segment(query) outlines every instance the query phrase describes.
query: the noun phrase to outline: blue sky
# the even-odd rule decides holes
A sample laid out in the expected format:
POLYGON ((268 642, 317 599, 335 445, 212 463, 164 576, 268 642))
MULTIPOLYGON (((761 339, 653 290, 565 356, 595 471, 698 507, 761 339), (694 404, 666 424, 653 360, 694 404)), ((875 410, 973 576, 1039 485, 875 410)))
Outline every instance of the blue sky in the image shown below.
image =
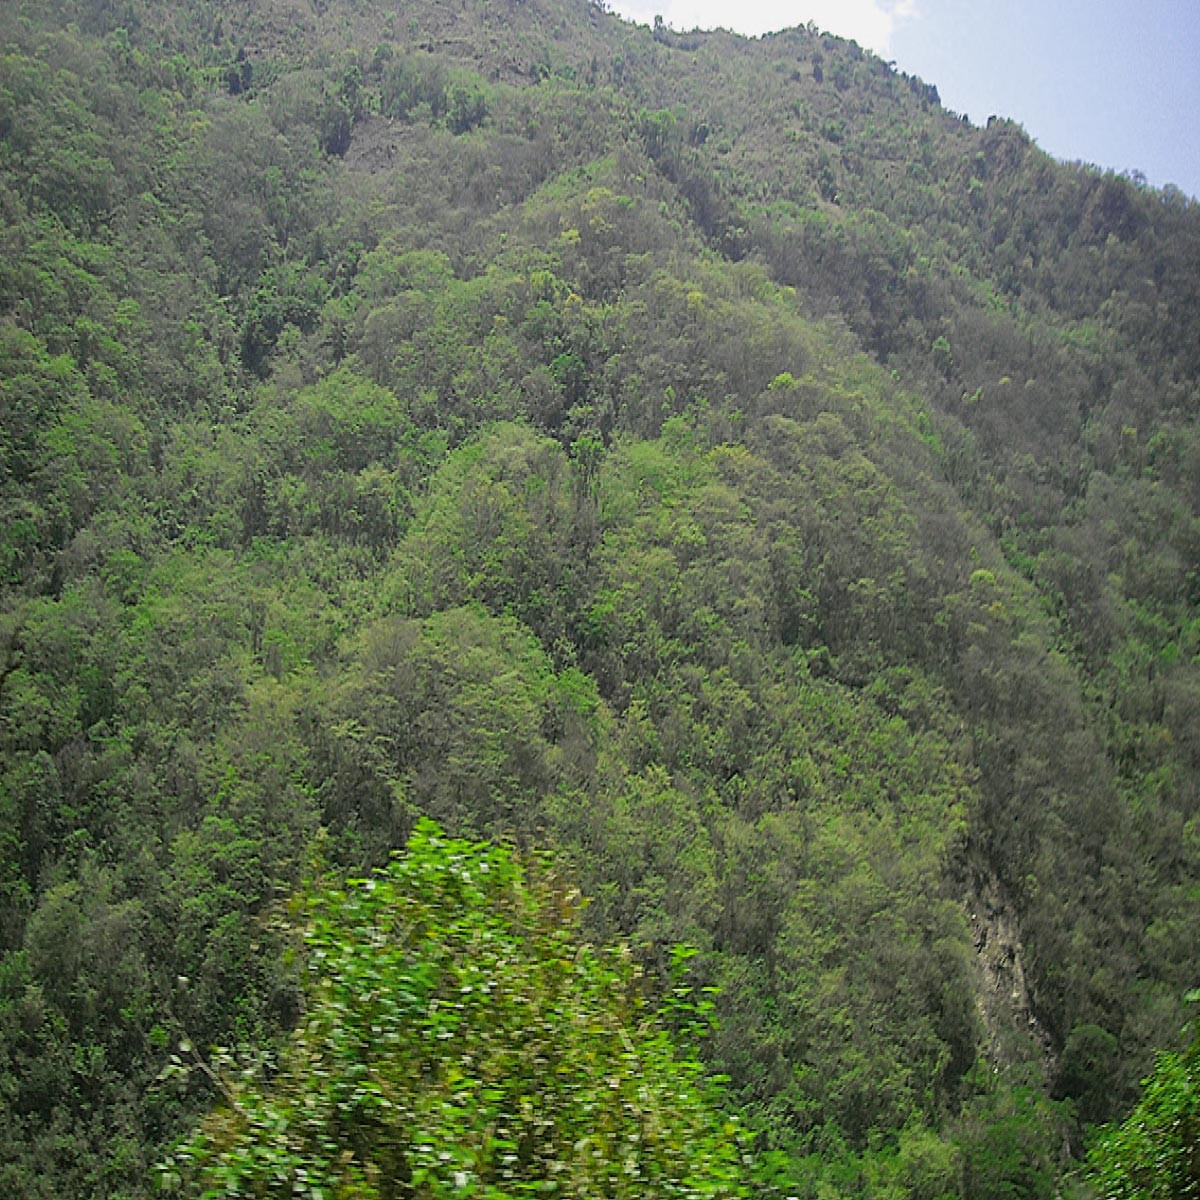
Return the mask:
POLYGON ((1121 171, 1139 170, 1157 187, 1170 183, 1200 199, 1200 0, 773 0, 614 0, 610 7, 621 15, 649 23, 657 13, 676 29, 722 26, 753 35, 812 20, 821 29, 854 39, 901 69, 937 85, 944 104, 981 124, 993 113, 1018 120, 1043 148, 1060 159, 1086 161, 1121 171))

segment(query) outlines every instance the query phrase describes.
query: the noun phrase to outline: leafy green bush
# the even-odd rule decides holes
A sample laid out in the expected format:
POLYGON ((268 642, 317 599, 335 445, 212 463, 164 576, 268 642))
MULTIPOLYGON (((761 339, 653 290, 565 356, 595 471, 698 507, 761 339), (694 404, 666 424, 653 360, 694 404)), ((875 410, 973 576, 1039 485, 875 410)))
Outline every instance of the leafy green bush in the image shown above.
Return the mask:
MULTIPOLYGON (((1200 1195, 1200 1026, 1195 1026, 1190 1047, 1181 1053, 1160 1053, 1153 1073, 1143 1083, 1142 1099, 1122 1126, 1107 1129, 1094 1144, 1089 1157, 1101 1195, 1108 1200, 1193 1200, 1200 1195)), ((1188 995, 1193 1002, 1200 1001, 1200 990, 1188 995)))
POLYGON ((577 894, 566 892, 538 861, 526 866, 508 850, 449 839, 428 820, 420 822, 404 855, 370 879, 354 880, 343 890, 318 885, 303 899, 299 915, 309 976, 308 1008, 270 1075, 219 1076, 226 1099, 165 1169, 167 1184, 185 1182, 203 1195, 341 1197, 505 1197, 534 1194, 574 1197, 730 1197, 744 1194, 735 1125, 715 1115, 714 1088, 697 1061, 679 1055, 659 1016, 646 1004, 627 950, 590 947, 580 937, 577 894))

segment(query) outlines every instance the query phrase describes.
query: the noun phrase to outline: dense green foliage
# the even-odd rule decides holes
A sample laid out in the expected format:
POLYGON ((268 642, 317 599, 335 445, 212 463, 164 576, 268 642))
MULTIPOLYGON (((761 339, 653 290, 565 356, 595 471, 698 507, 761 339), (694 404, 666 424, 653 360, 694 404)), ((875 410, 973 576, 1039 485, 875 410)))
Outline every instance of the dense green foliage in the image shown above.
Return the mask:
MULTIPOLYGON (((319 888, 307 897, 299 918, 311 993, 305 1014, 268 1077, 220 1080, 227 1103, 178 1154, 179 1166, 208 1195, 375 1197, 509 1197, 521 1195, 718 1198, 743 1195, 736 1127, 715 1114, 701 1063, 679 1058, 663 1025, 647 1010, 627 948, 601 953, 580 940, 576 899, 541 870, 526 871, 509 852, 445 838, 433 822, 419 823, 405 854, 388 868, 341 891, 319 888)), ((670 1010, 701 1022, 700 1007, 681 988, 670 1010)), ((172 1168, 165 1179, 169 1191, 181 1178, 172 1168)))
POLYGON ((11 1197, 147 1196, 156 1165, 220 1098, 205 1074, 159 1079, 179 1040, 302 1056, 311 1007, 273 913, 305 880, 314 844, 352 877, 384 865, 426 815, 455 835, 540 845, 591 900, 582 919, 597 943, 628 941, 650 987, 672 988, 671 946, 694 945, 687 985, 717 988, 718 1027, 702 1048, 752 1138, 760 1193, 795 1197, 1050 1197, 1075 1173, 1089 1130, 1128 1113, 1157 1049, 1172 1052, 1200 947, 1200 209, 1176 192, 1050 160, 1011 122, 975 126, 942 108, 933 89, 812 28, 756 41, 626 26, 583 0, 381 6, 361 0, 12 1, 0 10, 0 1185, 11 1197))
MULTIPOLYGON (((1130 1117, 1118 1128, 1106 1130, 1088 1155, 1102 1196, 1109 1200, 1189 1200, 1200 1195, 1200 1034, 1194 1034, 1188 1049, 1182 1053, 1160 1053, 1152 1074, 1143 1083, 1142 1094, 1130 1117)), ((1191 993, 1191 1000, 1200 1000, 1200 993, 1191 993)))

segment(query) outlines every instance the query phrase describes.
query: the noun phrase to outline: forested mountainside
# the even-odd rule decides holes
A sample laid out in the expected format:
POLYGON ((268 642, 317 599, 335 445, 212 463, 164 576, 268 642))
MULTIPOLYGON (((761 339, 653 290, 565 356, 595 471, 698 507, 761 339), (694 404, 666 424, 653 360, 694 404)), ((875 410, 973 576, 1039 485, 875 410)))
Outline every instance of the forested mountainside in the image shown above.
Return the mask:
MULTIPOLYGON (((221 1141, 235 1074, 179 1069, 180 1045, 283 1055, 293 1090, 324 1060, 312 1028, 354 1005, 362 963, 329 930, 299 940, 286 915, 291 898, 382 867, 419 827, 548 853, 556 875, 589 899, 570 936, 626 945, 641 975, 591 959, 578 1001, 590 1013, 605 990, 643 988, 645 1004, 716 988, 713 1029, 667 1003, 663 1019, 726 1084, 705 1096, 738 1120, 740 1186, 759 1196, 972 1198, 1090 1195, 1085 1153, 1099 1126, 1128 1115, 1158 1051, 1179 1051, 1200 947, 1200 207, 1176 192, 1052 160, 1003 117, 979 126, 941 107, 935 88, 811 27, 757 40, 626 25, 586 0, 188 0, 9 0, 0 14, 0 1192, 13 1197, 137 1197, 180 1186, 172 1147, 221 1141), (327 953, 347 975, 317 985, 327 953)), ((413 1174, 326 1195, 450 1195, 413 1174)), ((537 1002, 559 937, 522 942, 537 1002)), ((470 902, 532 920, 526 900, 497 891, 470 902)), ((397 905, 421 874, 391 866, 397 905)), ((351 925, 375 909, 322 901, 351 925)))

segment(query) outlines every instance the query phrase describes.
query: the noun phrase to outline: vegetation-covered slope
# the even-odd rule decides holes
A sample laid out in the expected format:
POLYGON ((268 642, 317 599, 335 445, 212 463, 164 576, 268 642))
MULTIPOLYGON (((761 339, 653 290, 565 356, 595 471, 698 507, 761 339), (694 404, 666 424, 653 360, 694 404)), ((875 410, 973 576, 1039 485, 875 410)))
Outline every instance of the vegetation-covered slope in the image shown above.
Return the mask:
POLYGON ((383 864, 425 814, 457 832, 547 846, 589 897, 592 936, 627 938, 653 979, 666 980, 673 943, 694 944, 693 983, 718 986, 719 1026, 704 1049, 755 1136, 756 1187, 783 1195, 1053 1196, 1091 1126, 1126 1113, 1156 1048, 1173 1045, 1200 954, 1200 439, 1200 211, 1181 197, 1050 160, 1007 121, 977 128, 940 108, 934 89, 812 29, 759 40, 633 28, 584 3, 125 3, 8 4, 0 25, 0 1181, 12 1196, 143 1195, 158 1187, 153 1165, 213 1100, 202 1078, 158 1080, 181 1036, 200 1046, 276 1042, 306 1002, 271 913, 307 876, 315 838, 346 872, 383 864))

